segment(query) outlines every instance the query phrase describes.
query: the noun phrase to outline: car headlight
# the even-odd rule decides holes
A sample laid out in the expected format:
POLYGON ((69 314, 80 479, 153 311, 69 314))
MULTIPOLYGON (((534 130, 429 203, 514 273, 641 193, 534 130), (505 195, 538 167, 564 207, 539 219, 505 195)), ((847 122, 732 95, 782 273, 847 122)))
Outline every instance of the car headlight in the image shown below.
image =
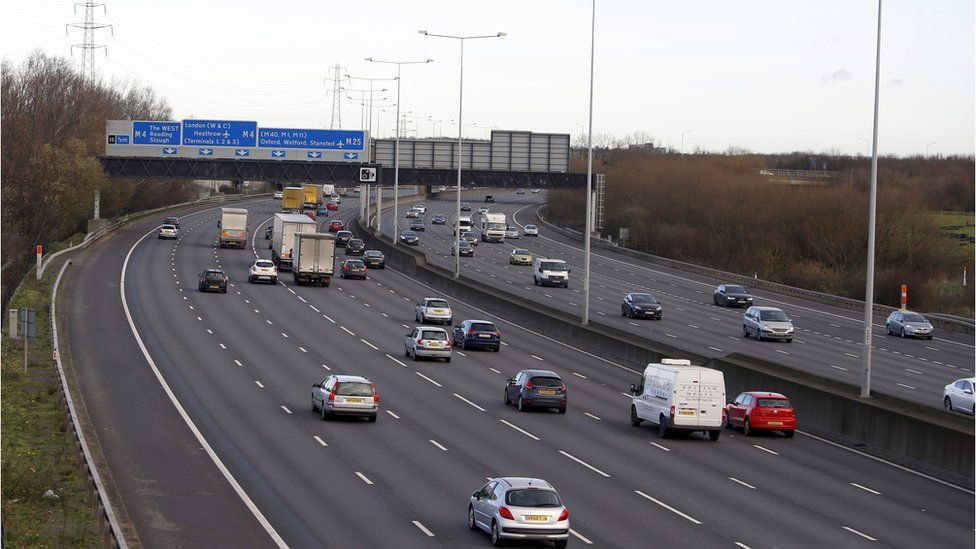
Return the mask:
POLYGON ((638 306, 634 306, 633 309, 636 311, 642 311, 642 308, 638 306))

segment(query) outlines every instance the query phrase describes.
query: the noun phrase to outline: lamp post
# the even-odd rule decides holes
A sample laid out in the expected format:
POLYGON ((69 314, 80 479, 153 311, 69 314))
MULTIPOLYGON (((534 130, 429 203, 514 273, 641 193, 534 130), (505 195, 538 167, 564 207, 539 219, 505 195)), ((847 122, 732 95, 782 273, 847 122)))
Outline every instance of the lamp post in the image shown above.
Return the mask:
POLYGON ((586 197, 586 213, 584 239, 584 278, 583 282, 584 304, 582 318, 582 324, 586 326, 589 322, 590 295, 589 293, 590 285, 591 239, 593 228, 592 166, 593 162, 593 98, 595 39, 595 14, 596 0, 592 0, 591 23, 591 54, 589 100, 587 174, 586 197))
POLYGON ((864 138, 858 138, 859 140, 864 141, 867 147, 868 151, 868 156, 870 156, 871 152, 871 143, 868 139, 864 138))
POLYGON ((375 78, 357 77, 346 74, 345 77, 351 80, 362 80, 370 82, 369 97, 369 110, 368 123, 367 123, 370 136, 372 136, 372 112, 373 92, 385 92, 389 90, 387 88, 379 89, 374 89, 374 82, 383 81, 389 81, 396 80, 396 78, 375 78))
MULTIPOLYGON (((397 85, 396 118, 395 116, 396 132, 394 154, 394 210, 393 214, 394 224, 394 228, 392 238, 394 246, 398 245, 399 226, 398 207, 398 187, 399 165, 399 144, 401 128, 400 109, 400 93, 401 73, 402 65, 407 64, 426 64, 435 61, 429 58, 422 61, 400 61, 380 60, 369 57, 364 60, 371 62, 385 64, 393 64, 397 65, 397 75, 396 79, 397 85)), ((382 234, 382 228, 380 228, 380 234, 382 234)))
POLYGON ((930 146, 937 143, 938 142, 930 142, 926 144, 926 157, 930 156, 929 155, 929 150, 930 146))
POLYGON ((685 134, 695 131, 690 129, 686 130, 681 133, 681 150, 680 148, 681 155, 684 155, 684 140, 685 134))
POLYGON ((454 244, 455 254, 455 267, 454 278, 458 279, 460 275, 460 252, 459 248, 460 232, 459 222, 460 215, 462 176, 462 162, 463 104, 463 56, 465 40, 502 37, 506 35, 503 31, 492 35, 482 35, 460 36, 433 34, 421 29, 419 33, 426 36, 446 38, 458 40, 460 47, 459 106, 458 129, 457 175, 456 211, 455 224, 455 240, 454 244))
POLYGON ((874 293, 875 235, 877 192, 877 150, 879 107, 880 68, 881 48, 881 26, 882 0, 878 0, 878 11, 874 105, 871 174, 867 260, 866 289, 865 299, 862 383, 860 397, 870 397, 872 341, 874 293))
MULTIPOLYGON (((361 95, 358 99, 360 101, 361 109, 361 125, 360 129, 366 129, 366 121, 365 112, 366 105, 365 94, 370 92, 370 90, 364 90, 342 87, 341 90, 347 92, 358 93, 361 95)), ((351 100, 357 100, 357 98, 352 97, 347 95, 347 98, 351 100)))
POLYGON ((436 136, 442 136, 442 124, 445 122, 452 124, 454 123, 454 119, 431 119, 432 125, 432 137, 434 137, 433 133, 436 132, 436 136))

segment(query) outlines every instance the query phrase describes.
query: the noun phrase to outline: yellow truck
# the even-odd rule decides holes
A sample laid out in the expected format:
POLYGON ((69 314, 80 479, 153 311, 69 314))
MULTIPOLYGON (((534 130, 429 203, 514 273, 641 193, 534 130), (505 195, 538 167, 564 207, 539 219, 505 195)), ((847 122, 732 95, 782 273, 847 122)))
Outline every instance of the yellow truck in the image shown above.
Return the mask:
POLYGON ((322 186, 311 184, 303 184, 302 188, 303 190, 303 207, 309 209, 317 209, 322 203, 322 186))
POLYGON ((283 212, 301 212, 304 198, 303 187, 285 187, 283 191, 281 206, 283 212))

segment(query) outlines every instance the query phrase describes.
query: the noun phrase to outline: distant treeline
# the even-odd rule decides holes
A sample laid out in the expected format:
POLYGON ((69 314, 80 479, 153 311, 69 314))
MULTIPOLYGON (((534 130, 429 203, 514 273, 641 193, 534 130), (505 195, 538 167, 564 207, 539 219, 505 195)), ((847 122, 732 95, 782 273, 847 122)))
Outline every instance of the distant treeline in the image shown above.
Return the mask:
POLYGON ((2 227, 3 298, 5 303, 15 284, 33 261, 34 245, 59 241, 85 229, 86 220, 92 216, 94 191, 101 190, 101 217, 108 217, 182 201, 196 193, 190 182, 108 181, 96 157, 103 152, 106 119, 169 120, 172 110, 152 89, 121 83, 86 80, 71 60, 36 52, 16 67, 6 59, 2 63, 2 80, 0 140, 2 144, 0 180, 2 227))
MULTIPOLYGON (((630 229, 627 246, 653 254, 822 292, 864 299, 870 170, 870 159, 817 155, 820 167, 825 161, 829 170, 846 172, 842 185, 799 187, 773 183, 768 176, 758 175, 761 169, 809 169, 810 154, 776 155, 735 154, 656 155, 624 150, 603 150, 595 155, 594 172, 606 174, 605 223, 603 234, 617 240, 621 226, 630 229)), ((972 275, 968 287, 961 286, 964 266, 973 273, 972 245, 944 237, 930 212, 934 210, 973 212, 974 203, 974 159, 970 157, 928 158, 884 158, 879 159, 879 190, 876 259, 876 300, 887 305, 898 305, 900 284, 909 284, 911 308, 972 316, 973 308, 972 275)), ((564 190, 550 194, 548 215, 557 225, 583 228, 585 206, 583 192, 564 190)), ((572 171, 585 171, 585 160, 576 155, 572 171)))

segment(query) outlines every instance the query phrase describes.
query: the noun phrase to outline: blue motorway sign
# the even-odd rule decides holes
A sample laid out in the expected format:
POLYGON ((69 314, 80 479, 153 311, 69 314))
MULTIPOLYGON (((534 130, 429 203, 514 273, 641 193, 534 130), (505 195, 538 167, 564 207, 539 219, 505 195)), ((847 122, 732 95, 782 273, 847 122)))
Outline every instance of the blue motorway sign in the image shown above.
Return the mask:
POLYGON ((257 122, 248 121, 197 120, 182 120, 182 145, 245 147, 256 147, 257 122))
POLYGON ((300 129, 260 128, 258 135, 258 147, 303 149, 342 150, 347 149, 355 151, 364 150, 365 131, 313 129, 300 129))
POLYGON ((180 145, 180 122, 133 121, 132 125, 133 129, 133 140, 132 144, 139 145, 161 145, 165 146, 176 145, 180 145))

